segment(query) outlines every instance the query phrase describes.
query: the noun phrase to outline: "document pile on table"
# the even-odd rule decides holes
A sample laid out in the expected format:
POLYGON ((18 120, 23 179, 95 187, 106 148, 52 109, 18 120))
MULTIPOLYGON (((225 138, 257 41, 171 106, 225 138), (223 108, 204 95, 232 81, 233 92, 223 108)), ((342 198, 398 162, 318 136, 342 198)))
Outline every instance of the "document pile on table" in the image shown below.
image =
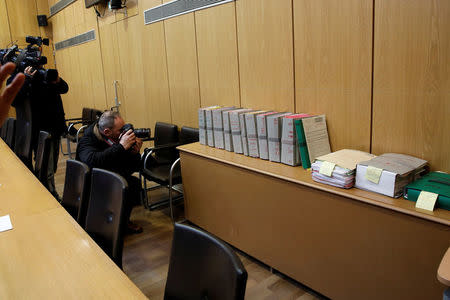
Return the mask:
POLYGON ((353 187, 355 180, 355 176, 356 166, 359 162, 372 159, 376 156, 369 153, 357 150, 343 149, 338 151, 317 157, 311 166, 312 172, 312 179, 315 181, 341 188, 347 189, 353 187))

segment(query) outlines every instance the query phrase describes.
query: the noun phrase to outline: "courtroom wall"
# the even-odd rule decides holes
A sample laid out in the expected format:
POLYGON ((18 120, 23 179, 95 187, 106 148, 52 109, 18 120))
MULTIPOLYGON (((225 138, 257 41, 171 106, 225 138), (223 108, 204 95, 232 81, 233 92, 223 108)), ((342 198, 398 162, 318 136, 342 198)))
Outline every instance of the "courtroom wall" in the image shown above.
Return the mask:
POLYGON ((103 109, 113 106, 116 94, 113 82, 117 81, 117 92, 123 116, 138 127, 152 127, 156 121, 172 122, 180 125, 197 126, 197 108, 214 104, 242 106, 251 108, 326 114, 332 149, 353 148, 380 154, 386 152, 398 152, 414 155, 429 160, 434 168, 450 172, 449 136, 450 94, 450 2, 446 0, 276 0, 240 0, 144 26, 143 10, 162 4, 162 0, 130 0, 127 15, 110 13, 99 6, 101 17, 97 17, 93 8, 85 9, 83 0, 78 0, 50 18, 54 41, 57 42, 92 29, 97 33, 95 41, 55 52, 57 67, 71 86, 71 92, 63 98, 69 116, 79 116, 82 106, 91 106, 103 109))

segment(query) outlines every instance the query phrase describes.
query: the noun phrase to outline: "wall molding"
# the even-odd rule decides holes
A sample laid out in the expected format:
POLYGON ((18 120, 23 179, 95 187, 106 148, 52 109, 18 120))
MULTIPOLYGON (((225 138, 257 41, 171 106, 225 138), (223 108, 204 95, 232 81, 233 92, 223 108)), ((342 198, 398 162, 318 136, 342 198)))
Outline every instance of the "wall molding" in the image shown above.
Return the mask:
POLYGON ((144 11, 144 24, 146 25, 150 24, 191 12, 204 9, 215 6, 235 1, 236 0, 175 0, 157 6, 144 11))

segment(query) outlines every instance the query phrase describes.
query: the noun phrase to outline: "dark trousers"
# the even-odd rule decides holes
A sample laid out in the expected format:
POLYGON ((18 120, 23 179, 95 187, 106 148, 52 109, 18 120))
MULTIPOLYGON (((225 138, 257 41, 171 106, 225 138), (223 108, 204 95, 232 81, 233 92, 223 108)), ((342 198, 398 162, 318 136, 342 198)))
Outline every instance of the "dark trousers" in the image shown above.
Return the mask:
POLYGON ((132 176, 128 176, 124 178, 127 180, 128 186, 128 190, 124 205, 124 220, 126 220, 126 224, 128 222, 130 218, 131 212, 134 206, 140 205, 142 202, 141 198, 142 196, 143 191, 141 182, 138 177, 132 176))

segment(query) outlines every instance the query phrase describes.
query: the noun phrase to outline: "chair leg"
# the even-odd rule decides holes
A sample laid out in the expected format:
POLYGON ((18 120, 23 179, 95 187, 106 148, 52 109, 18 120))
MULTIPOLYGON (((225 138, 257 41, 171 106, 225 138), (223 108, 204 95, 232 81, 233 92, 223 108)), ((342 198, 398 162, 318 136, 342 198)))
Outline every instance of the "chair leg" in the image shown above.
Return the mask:
POLYGON ((69 154, 69 152, 64 152, 63 148, 63 144, 61 141, 60 145, 60 149, 61 153, 65 156, 69 154))
POLYGON ((70 139, 68 137, 66 138, 67 144, 67 148, 68 154, 70 159, 73 159, 71 149, 70 143, 70 139))
POLYGON ((172 196, 173 178, 173 171, 176 166, 180 163, 180 158, 178 158, 172 165, 170 170, 169 177, 169 203, 171 216, 172 222, 174 222, 173 211, 172 196))

